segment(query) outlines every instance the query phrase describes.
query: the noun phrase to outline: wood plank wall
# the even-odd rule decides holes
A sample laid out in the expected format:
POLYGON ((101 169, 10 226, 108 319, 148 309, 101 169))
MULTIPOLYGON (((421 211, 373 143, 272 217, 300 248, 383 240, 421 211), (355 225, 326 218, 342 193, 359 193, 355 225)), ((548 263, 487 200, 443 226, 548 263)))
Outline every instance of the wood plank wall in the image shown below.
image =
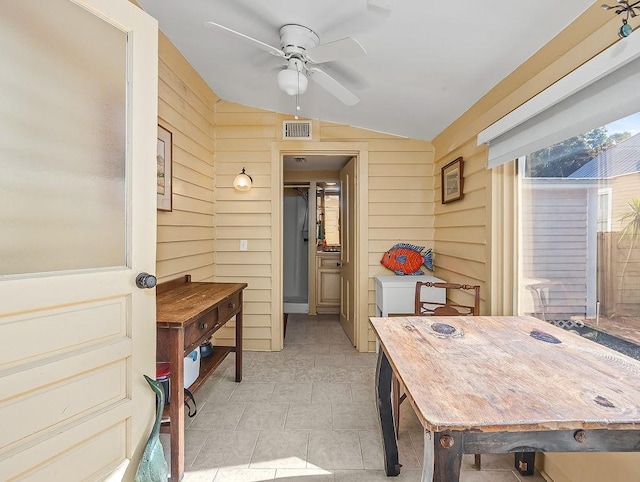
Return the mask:
MULTIPOLYGON (((273 318, 271 305, 272 275, 272 251, 275 247, 272 240, 272 224, 277 213, 272 203, 271 174, 271 144, 276 138, 276 128, 277 114, 222 101, 217 104, 215 114, 216 155, 215 159, 216 255, 217 280, 246 282, 248 286, 244 293, 244 337, 246 350, 270 350, 273 318), (253 186, 249 192, 236 192, 233 187, 233 180, 243 167, 252 178, 253 186), (246 252, 238 250, 241 238, 247 240, 248 248, 246 252)), ((222 344, 232 344, 234 334, 231 325, 217 332, 216 341, 222 344)))
POLYGON ((157 254, 156 273, 159 283, 190 272, 194 281, 212 280, 215 275, 215 257, 214 234, 215 217, 214 202, 214 156, 213 113, 217 97, 163 33, 159 31, 159 48, 158 123, 172 132, 173 144, 173 212, 158 211, 157 254))
MULTIPOLYGON (((273 317, 272 294, 272 275, 280 267, 272 266, 273 226, 279 209, 274 200, 277 194, 272 192, 272 143, 282 141, 282 122, 285 116, 222 101, 216 107, 215 205, 216 209, 216 279, 232 281, 242 280, 248 283, 245 301, 245 342, 248 349, 271 350, 271 338, 275 325, 281 322, 273 317), (238 193, 232 189, 233 178, 244 167, 253 178, 254 188, 247 193, 238 193), (239 252, 239 239, 248 239, 248 252, 239 252)), ((314 141, 369 143, 369 205, 368 256, 367 317, 375 314, 373 277, 377 274, 389 273, 379 262, 383 252, 399 241, 431 246, 433 237, 433 149, 429 142, 405 139, 347 126, 313 121, 314 141)), ((229 328, 221 331, 219 340, 229 343, 233 334, 229 328)), ((374 336, 369 332, 369 344, 363 349, 374 350, 374 336)))
MULTIPOLYGON (((436 276, 449 282, 476 285, 481 285, 481 313, 485 313, 484 305, 487 297, 487 284, 488 260, 487 256, 488 228, 486 152, 482 149, 478 149, 474 139, 438 160, 438 174, 435 178, 435 226, 434 269, 436 276), (445 204, 441 204, 441 180, 440 171, 442 167, 458 157, 463 157, 463 167, 464 179, 463 196, 461 200, 445 204)), ((456 301, 469 303, 469 299, 456 301)))
MULTIPOLYGON (((404 242, 427 247, 433 247, 434 233, 434 152, 430 142, 395 137, 367 130, 327 123, 320 123, 320 135, 322 141, 348 141, 368 143, 368 277, 367 296, 368 316, 375 316, 375 276, 393 274, 380 264, 383 253, 397 243, 404 242)), ((375 335, 367 323, 368 351, 375 352, 375 335)))
MULTIPOLYGON (((458 156, 465 158, 465 199, 446 205, 435 203, 435 227, 436 275, 451 280, 459 275, 478 281, 483 288, 481 313, 487 314, 490 306, 510 306, 513 300, 513 285, 508 283, 498 286, 488 286, 493 270, 491 259, 492 225, 501 216, 491 211, 494 183, 500 183, 487 168, 487 146, 477 146, 477 134, 487 127, 615 42, 620 20, 603 14, 598 4, 594 3, 584 14, 513 72, 433 140, 436 171, 458 156)), ((631 480, 637 477, 638 454, 554 454, 542 454, 537 464, 554 482, 617 480, 631 480)), ((498 256, 514 256, 512 247, 498 256)), ((436 191, 440 190, 440 181, 436 175, 436 191)))

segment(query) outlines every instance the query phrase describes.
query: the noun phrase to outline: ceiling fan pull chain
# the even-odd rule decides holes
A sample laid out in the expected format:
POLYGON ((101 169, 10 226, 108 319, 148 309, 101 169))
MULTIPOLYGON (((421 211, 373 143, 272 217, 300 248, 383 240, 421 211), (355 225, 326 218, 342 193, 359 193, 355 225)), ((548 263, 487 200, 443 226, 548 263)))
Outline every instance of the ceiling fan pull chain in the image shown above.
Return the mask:
POLYGON ((297 119, 298 121, 298 113, 300 110, 299 101, 300 83, 299 78, 300 80, 300 73, 299 66, 300 65, 296 64, 297 76, 297 80, 296 99, 296 108, 294 117, 296 121, 297 119))

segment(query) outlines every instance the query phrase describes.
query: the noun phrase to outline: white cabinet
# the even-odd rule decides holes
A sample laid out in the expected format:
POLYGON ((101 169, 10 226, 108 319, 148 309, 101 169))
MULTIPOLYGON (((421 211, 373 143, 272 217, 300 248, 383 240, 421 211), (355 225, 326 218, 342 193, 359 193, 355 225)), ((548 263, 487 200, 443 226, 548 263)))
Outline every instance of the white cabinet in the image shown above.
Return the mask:
MULTIPOLYGON (((413 314, 415 302, 415 286, 418 281, 444 282, 444 280, 431 276, 404 276, 390 275, 382 276, 380 275, 375 277, 376 316, 381 316, 385 317, 390 314, 413 314)), ((445 303, 446 291, 444 288, 422 288, 422 299, 441 303, 445 303)))

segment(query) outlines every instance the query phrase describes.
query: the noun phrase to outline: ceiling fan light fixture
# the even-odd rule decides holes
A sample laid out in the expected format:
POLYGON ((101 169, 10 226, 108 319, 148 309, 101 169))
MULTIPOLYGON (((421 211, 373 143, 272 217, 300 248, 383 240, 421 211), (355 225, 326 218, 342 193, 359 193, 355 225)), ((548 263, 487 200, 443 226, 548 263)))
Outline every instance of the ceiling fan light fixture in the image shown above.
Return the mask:
POLYGON ((296 69, 287 68, 279 72, 277 76, 277 80, 279 88, 291 96, 297 95, 301 95, 305 93, 308 85, 308 77, 303 73, 299 73, 296 69))

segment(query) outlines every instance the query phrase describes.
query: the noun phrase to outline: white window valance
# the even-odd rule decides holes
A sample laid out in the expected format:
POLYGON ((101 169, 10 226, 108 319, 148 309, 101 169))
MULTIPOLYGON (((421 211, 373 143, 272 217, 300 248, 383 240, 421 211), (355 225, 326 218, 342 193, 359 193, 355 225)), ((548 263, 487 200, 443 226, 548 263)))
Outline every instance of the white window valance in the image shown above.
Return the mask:
POLYGON ((477 140, 478 145, 489 144, 489 156, 488 167, 491 168, 629 115, 640 111, 640 34, 636 33, 617 43, 558 81, 527 102, 479 133, 477 140))

